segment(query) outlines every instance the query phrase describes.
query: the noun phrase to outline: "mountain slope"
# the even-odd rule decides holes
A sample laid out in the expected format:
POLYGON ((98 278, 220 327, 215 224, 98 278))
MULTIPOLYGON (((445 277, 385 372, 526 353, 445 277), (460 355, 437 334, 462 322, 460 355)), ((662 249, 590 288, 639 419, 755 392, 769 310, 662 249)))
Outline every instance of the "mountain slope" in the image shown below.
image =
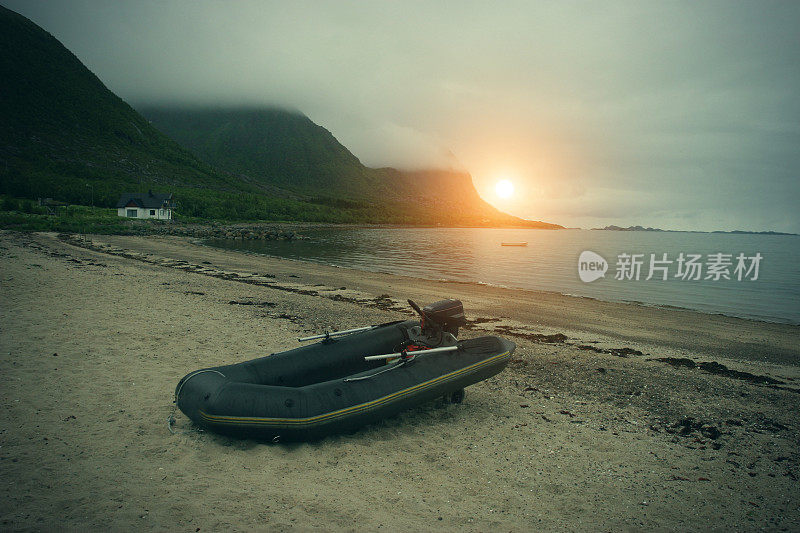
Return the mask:
POLYGON ((158 128, 213 166, 263 186, 276 186, 305 196, 308 200, 358 210, 360 220, 381 220, 374 216, 375 202, 387 221, 406 223, 435 223, 469 225, 520 225, 532 227, 560 227, 555 225, 523 220, 501 212, 479 197, 468 173, 444 170, 404 171, 390 168, 374 169, 366 167, 329 132, 300 113, 273 108, 140 107, 140 111, 158 128))
POLYGON ((55 38, 24 17, 0 6, 0 148, 2 192, 28 197, 51 196, 75 202, 89 199, 89 186, 94 187, 96 199, 116 195, 119 190, 150 184, 169 186, 211 187, 226 190, 248 190, 253 188, 233 177, 217 172, 150 125, 146 120, 112 92, 55 38))
POLYGON ((532 223, 501 213, 481 200, 475 192, 469 174, 434 171, 418 173, 366 168, 326 130, 300 114, 277 110, 205 110, 154 118, 184 146, 169 138, 112 92, 54 37, 24 17, 0 6, 0 194, 26 198, 50 197, 71 203, 113 206, 122 192, 151 190, 174 193, 180 214, 205 218, 390 223, 480 225, 528 225, 532 223))
POLYGON ((367 188, 373 180, 358 159, 335 139, 332 134, 300 113, 274 108, 227 108, 211 109, 141 108, 141 112, 160 130, 190 150, 203 160, 218 168, 225 169, 260 184, 268 184, 316 197, 322 189, 338 191, 337 196, 356 198, 364 196, 358 192, 367 188))

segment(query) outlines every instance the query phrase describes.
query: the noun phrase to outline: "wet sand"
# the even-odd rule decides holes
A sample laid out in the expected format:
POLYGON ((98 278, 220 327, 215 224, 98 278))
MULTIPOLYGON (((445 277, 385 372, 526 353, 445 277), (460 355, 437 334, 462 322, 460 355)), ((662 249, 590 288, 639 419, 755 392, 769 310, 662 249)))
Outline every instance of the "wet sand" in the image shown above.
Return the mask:
POLYGON ((427 281, 254 256, 203 247, 181 238, 99 236, 84 240, 1 232, 0 237, 0 366, 5 383, 0 390, 0 526, 5 529, 307 530, 474 530, 761 529, 800 529, 800 370, 800 328, 712 315, 465 284, 427 281), (356 433, 308 444, 274 445, 231 439, 200 431, 178 412, 175 435, 167 430, 174 386, 183 375, 200 367, 236 362, 297 346, 297 336, 408 317, 406 298, 426 303, 446 297, 461 297, 472 323, 464 336, 492 333, 510 337, 519 347, 508 370, 468 389, 463 405, 428 404, 356 433))

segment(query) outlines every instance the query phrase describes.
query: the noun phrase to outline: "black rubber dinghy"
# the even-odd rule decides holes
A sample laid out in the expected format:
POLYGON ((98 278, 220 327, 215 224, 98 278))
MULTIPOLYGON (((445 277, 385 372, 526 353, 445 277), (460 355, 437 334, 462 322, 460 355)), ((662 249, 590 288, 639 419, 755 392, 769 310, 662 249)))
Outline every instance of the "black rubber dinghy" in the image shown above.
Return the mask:
POLYGON ((338 338, 327 337, 321 342, 242 363, 199 370, 184 377, 176 387, 176 402, 181 411, 197 424, 212 431, 227 435, 273 441, 308 441, 339 433, 350 432, 364 425, 382 420, 401 411, 444 396, 460 401, 465 387, 495 375, 505 368, 515 348, 515 343, 493 336, 457 341, 451 336, 453 342, 446 352, 406 351, 419 337, 418 333, 426 328, 424 315, 422 322, 414 320, 390 323, 338 338), (364 357, 401 351, 401 358, 369 361, 364 357))

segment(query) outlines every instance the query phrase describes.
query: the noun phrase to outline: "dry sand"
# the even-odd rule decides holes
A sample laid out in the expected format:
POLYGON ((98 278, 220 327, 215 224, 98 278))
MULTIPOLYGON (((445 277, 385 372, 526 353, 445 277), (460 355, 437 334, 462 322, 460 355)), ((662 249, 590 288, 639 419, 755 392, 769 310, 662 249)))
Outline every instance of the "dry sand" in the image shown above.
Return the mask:
POLYGON ((205 248, 181 238, 93 237, 89 242, 4 232, 0 234, 0 422, 0 528, 5 529, 310 530, 619 530, 800 529, 800 385, 800 327, 537 293, 365 273, 205 248), (377 323, 407 316, 403 302, 408 296, 420 302, 459 296, 474 321, 466 336, 497 332, 519 343, 513 363, 497 377, 468 388, 465 402, 459 406, 431 403, 355 433, 309 444, 275 445, 226 438, 200 431, 178 412, 175 435, 167 429, 174 387, 181 376, 200 367, 236 362, 297 346, 296 337, 307 333, 377 323))

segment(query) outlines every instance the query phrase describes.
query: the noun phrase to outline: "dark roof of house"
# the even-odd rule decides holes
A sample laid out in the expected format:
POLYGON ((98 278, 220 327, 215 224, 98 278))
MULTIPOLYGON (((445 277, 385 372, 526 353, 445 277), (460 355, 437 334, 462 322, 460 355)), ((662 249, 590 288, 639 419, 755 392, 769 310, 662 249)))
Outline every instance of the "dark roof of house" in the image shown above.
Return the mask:
POLYGON ((125 207, 132 202, 137 206, 141 208, 160 208, 167 204, 167 205, 171 204, 172 194, 170 193, 153 193, 152 191, 148 191, 148 193, 125 193, 122 195, 117 203, 116 207, 121 208, 125 207))

